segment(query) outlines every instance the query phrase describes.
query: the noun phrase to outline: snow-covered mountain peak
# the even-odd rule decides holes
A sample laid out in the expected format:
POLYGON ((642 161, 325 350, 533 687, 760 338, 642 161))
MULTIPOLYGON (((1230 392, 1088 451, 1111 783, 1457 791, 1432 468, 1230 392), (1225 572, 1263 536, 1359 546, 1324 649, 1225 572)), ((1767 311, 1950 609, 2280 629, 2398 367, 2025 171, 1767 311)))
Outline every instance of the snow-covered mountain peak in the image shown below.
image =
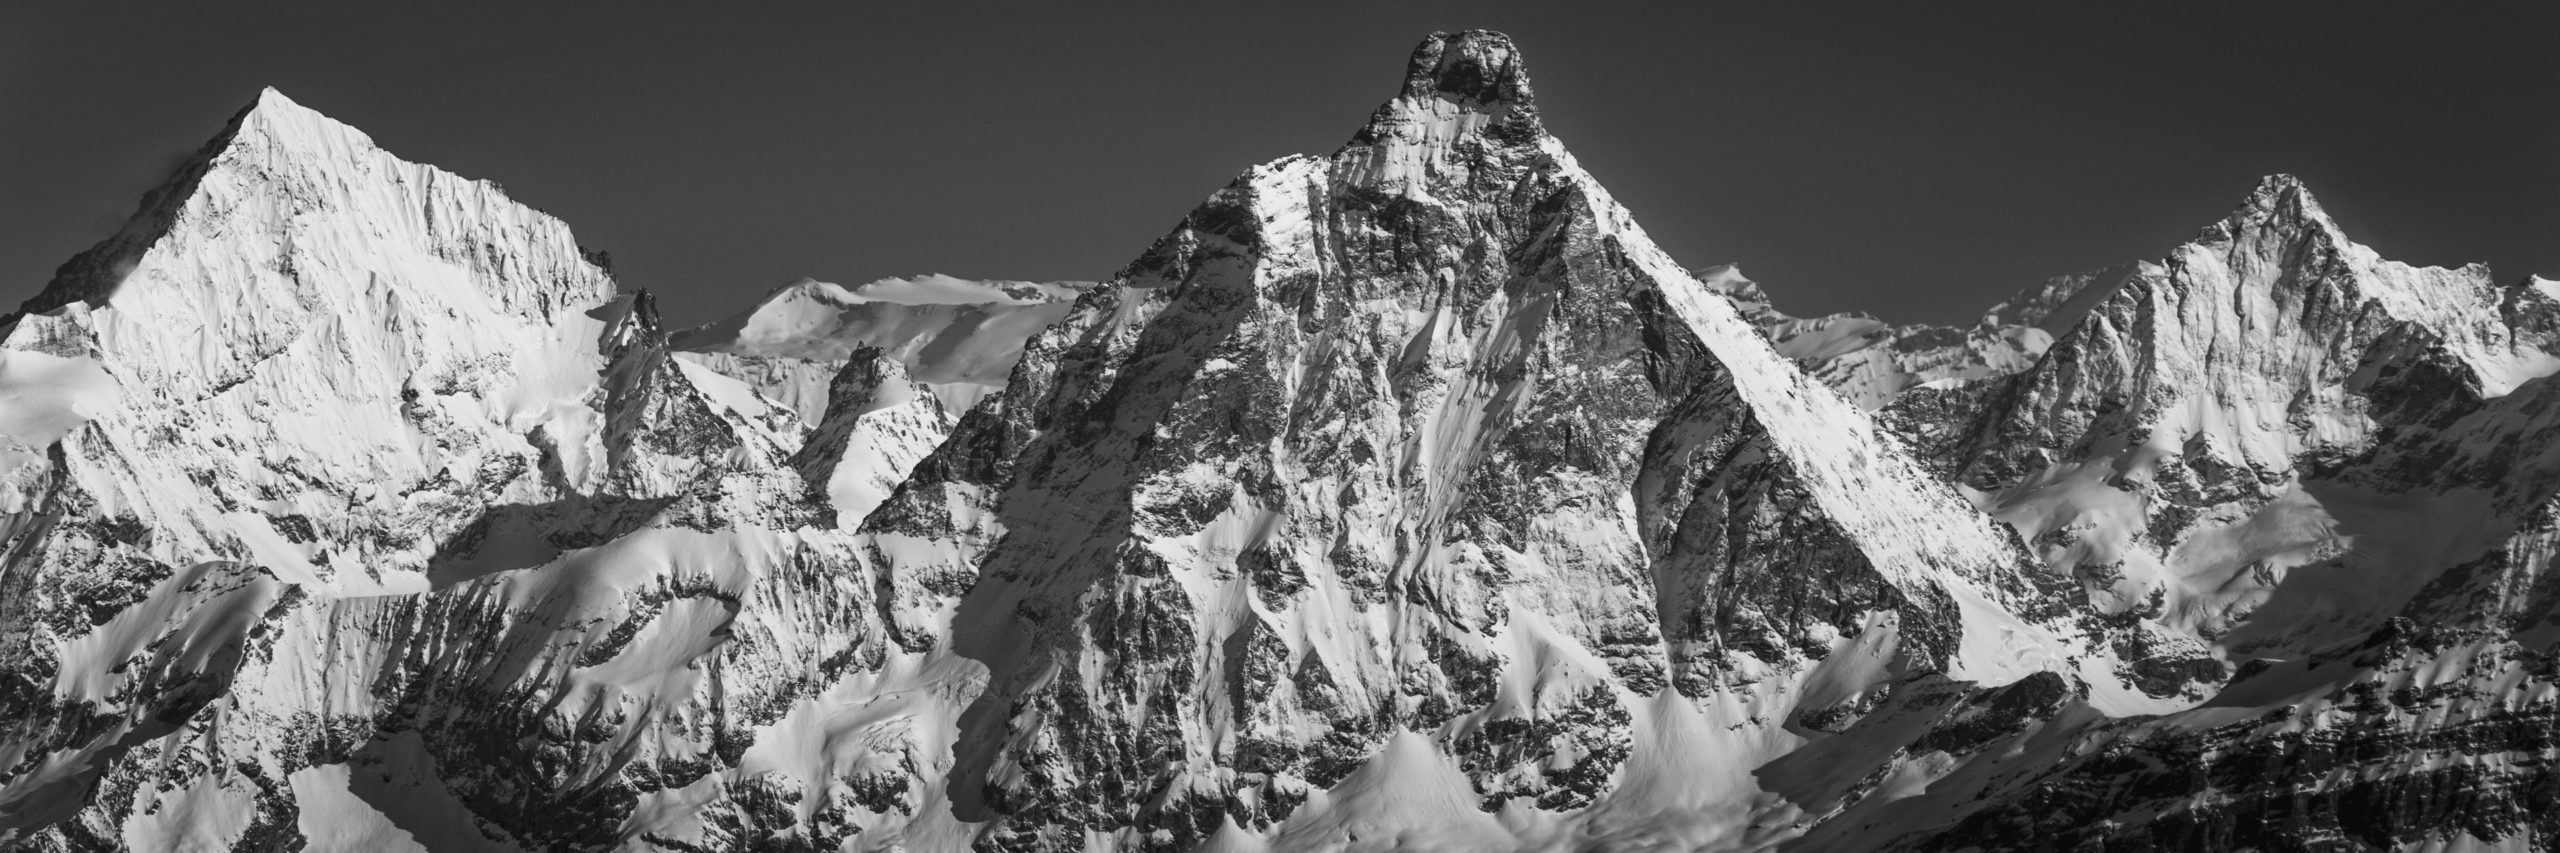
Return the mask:
POLYGON ((2509 290, 2498 286, 2486 266, 2474 264, 2455 269, 2419 266, 2393 261, 2350 239, 2298 178, 2278 173, 2261 179, 2241 205, 2171 257, 2173 279, 2201 268, 2223 268, 2242 299, 2308 304, 2329 300, 2367 302, 2388 316, 2442 338, 2452 354, 2476 373, 2485 393, 2494 396, 2554 369, 2550 354, 2529 343, 2520 346, 2500 314, 2500 304, 2509 300, 2509 290))
POLYGON ((21 305, 13 315, 49 313, 77 301, 102 305, 134 270, 141 253, 168 231, 192 199, 214 163, 238 144, 246 128, 265 125, 260 112, 307 111, 270 87, 233 114, 221 132, 207 142, 160 185, 145 194, 137 208, 116 234, 62 264, 44 289, 21 305))
POLYGON ((567 450, 562 479, 583 483, 588 417, 576 413, 595 384, 602 308, 618 298, 611 275, 587 258, 563 222, 507 199, 495 186, 398 159, 356 130, 267 89, 153 194, 120 232, 67 264, 18 321, 0 329, 0 349, 78 356, 85 388, 124 402, 76 410, 95 419, 68 439, 70 472, 101 466, 154 483, 112 510, 172 532, 155 560, 251 559, 313 592, 358 594, 423 585, 444 513, 348 498, 359 491, 434 481, 440 471, 521 450, 533 430, 567 450), (319 547, 276 534, 271 518, 290 516, 375 528, 361 546, 319 547))
POLYGON ((362 147, 373 147, 373 140, 362 131, 293 100, 273 87, 266 87, 242 111, 231 142, 234 146, 254 142, 312 147, 314 153, 320 153, 333 144, 353 143, 362 147))
POLYGON ((294 324, 289 318, 369 298, 355 291, 402 291, 401 296, 451 307, 461 314, 500 314, 542 323, 556 310, 586 310, 615 298, 612 278, 577 245, 564 222, 509 199, 498 186, 396 158, 365 133, 266 88, 142 203, 120 232, 61 266, 48 288, 23 306, 21 313, 44 313, 75 302, 181 316, 184 328, 275 300, 292 306, 262 315, 267 326, 294 324), (153 254, 174 257, 206 240, 242 244, 217 256, 225 269, 154 264, 153 254), (415 277, 383 251, 431 258, 454 274, 393 288, 394 280, 415 277), (350 278, 322 272, 339 268, 399 269, 396 275, 350 278))
POLYGON ((263 110, 293 112, 318 113, 290 98, 273 86, 261 87, 257 95, 242 109, 243 113, 255 113, 263 110))

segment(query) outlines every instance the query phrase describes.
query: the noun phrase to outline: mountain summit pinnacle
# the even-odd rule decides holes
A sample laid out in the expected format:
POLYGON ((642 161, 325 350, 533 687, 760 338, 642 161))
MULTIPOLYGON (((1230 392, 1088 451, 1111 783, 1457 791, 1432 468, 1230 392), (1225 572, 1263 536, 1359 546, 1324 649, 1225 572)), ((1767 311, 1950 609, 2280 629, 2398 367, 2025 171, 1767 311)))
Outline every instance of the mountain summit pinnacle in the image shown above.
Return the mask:
POLYGON ((1379 106, 1362 129, 1335 155, 1349 182, 1409 195, 1436 181, 1466 182, 1480 171, 1489 179, 1508 180, 1513 171, 1544 156, 1542 147, 1552 143, 1537 115, 1524 61, 1508 36, 1484 30, 1434 34, 1424 39, 1411 55, 1400 95, 1379 106))
POLYGON ((1505 106, 1523 110, 1532 106, 1533 96, 1524 63, 1509 36, 1489 30, 1469 30, 1454 34, 1436 32, 1424 40, 1413 52, 1402 96, 1415 99, 1440 97, 1490 112, 1505 106))

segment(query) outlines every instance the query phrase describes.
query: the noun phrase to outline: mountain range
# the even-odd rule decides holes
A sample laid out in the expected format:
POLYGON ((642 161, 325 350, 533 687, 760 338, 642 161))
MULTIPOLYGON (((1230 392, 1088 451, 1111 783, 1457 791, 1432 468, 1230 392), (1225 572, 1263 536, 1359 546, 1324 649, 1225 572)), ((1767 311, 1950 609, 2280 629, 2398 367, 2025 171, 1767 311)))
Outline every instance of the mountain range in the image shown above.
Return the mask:
POLYGON ((1036 283, 921 276, 849 287, 802 279, 709 326, 673 330, 563 223, 483 183, 396 158, 364 134, 269 90, 0 327, 0 844, 24 850, 1212 850, 2538 850, 2560 845, 2560 575, 2560 282, 2394 263, 2350 240, 2299 181, 2275 175, 2167 255, 2033 284, 1963 328, 1789 315, 1734 266, 1687 268, 1664 253, 1545 127, 1521 54, 1508 36, 1475 30, 1424 39, 1393 96, 1339 150, 1251 167, 1105 281, 1036 283))

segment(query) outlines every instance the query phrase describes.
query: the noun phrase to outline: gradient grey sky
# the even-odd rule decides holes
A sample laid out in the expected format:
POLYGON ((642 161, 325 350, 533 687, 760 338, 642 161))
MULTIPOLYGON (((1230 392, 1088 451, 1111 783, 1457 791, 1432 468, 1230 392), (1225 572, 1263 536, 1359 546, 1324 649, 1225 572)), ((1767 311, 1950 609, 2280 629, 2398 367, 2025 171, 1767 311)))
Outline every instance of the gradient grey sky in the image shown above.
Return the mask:
POLYGON ((625 283, 655 290, 674 323, 707 322, 800 275, 849 283, 923 272, 1029 279, 1104 278, 1245 167, 1289 154, 1331 152, 1398 86, 1405 54, 1432 29, 1506 30, 1524 49, 1548 124, 1674 256, 1693 267, 1736 260, 1792 314, 1862 309, 1892 320, 1965 321, 2005 294, 2047 276, 2161 255, 2236 204, 2261 173, 2299 173, 2352 236, 2399 260, 2429 264, 2492 263, 2503 282, 2560 266, 2560 4, 2178 3, 1682 4, 1677 11, 1587 3, 991 4, 766 3, 740 14, 716 4, 7 4, 0 21, 0 301, 12 305, 39 290, 55 266, 112 231, 139 197, 264 85, 367 131, 395 154, 487 180, 569 221, 585 244, 614 253, 625 283))

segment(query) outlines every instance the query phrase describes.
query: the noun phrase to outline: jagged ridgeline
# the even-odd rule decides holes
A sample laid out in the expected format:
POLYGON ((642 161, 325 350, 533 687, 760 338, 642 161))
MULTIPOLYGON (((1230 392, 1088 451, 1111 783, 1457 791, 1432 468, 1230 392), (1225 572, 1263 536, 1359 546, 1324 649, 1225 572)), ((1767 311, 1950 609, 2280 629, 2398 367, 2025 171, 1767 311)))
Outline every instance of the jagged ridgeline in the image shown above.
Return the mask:
POLYGON ((2395 264, 2348 240, 2298 182, 2278 176, 2166 258, 2032 285, 1967 329, 1789 316, 1731 266, 1690 272, 1667 257, 1544 127, 1523 60, 1509 37, 1477 30, 1425 39, 1394 95, 1341 150, 1251 168, 1106 282, 798 281, 721 323, 670 331, 557 221, 482 183, 394 158, 361 133, 266 91, 100 246, 76 258, 0 332, 0 847, 30 850, 1219 850, 2544 849, 2560 842, 2554 706, 2560 434, 2557 283, 2395 264))

